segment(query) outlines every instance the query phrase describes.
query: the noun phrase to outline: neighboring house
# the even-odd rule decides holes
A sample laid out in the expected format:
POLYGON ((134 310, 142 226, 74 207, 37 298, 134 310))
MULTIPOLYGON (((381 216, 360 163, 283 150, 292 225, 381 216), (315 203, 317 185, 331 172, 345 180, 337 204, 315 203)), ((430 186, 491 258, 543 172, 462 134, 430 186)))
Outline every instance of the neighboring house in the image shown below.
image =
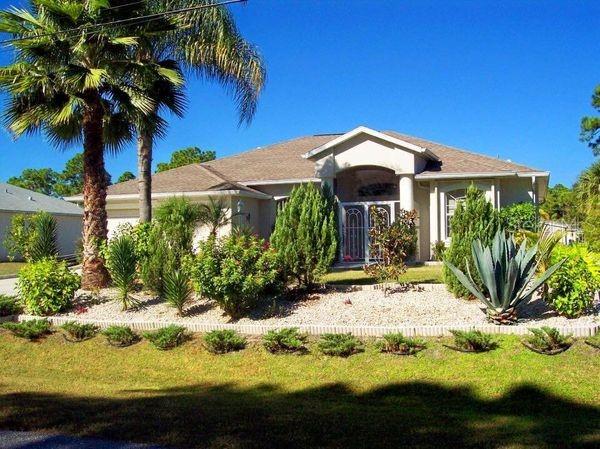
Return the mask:
MULTIPOLYGON (((464 197, 467 186, 472 183, 484 191, 488 199, 498 208, 516 202, 530 201, 537 203, 544 198, 548 183, 549 173, 507 161, 388 131, 380 132, 362 126, 343 134, 330 134, 301 137, 208 162, 178 168, 153 175, 153 203, 158 204, 169 196, 184 195, 200 203, 210 197, 221 198, 233 212, 240 213, 235 218, 236 223, 249 226, 266 239, 272 231, 278 205, 286 200, 294 186, 308 182, 331 185, 339 201, 339 225, 341 240, 339 261, 356 262, 368 260, 368 240, 369 208, 375 206, 385 211, 391 222, 399 209, 417 209, 419 220, 419 240, 417 260, 431 259, 431 244, 438 240, 447 240, 451 233, 449 222, 458 200, 464 197)), ((133 180, 109 186, 107 203, 110 231, 123 222, 136 222, 138 217, 138 194, 137 181, 133 180)), ((80 195, 69 200, 81 201, 80 195)))
POLYGON ((6 260, 8 256, 4 243, 5 237, 11 223, 12 217, 18 214, 33 214, 40 211, 45 211, 53 215, 57 222, 57 245, 61 256, 76 254, 77 241, 81 239, 83 211, 76 205, 61 199, 55 198, 6 183, 0 183, 0 260, 6 260))

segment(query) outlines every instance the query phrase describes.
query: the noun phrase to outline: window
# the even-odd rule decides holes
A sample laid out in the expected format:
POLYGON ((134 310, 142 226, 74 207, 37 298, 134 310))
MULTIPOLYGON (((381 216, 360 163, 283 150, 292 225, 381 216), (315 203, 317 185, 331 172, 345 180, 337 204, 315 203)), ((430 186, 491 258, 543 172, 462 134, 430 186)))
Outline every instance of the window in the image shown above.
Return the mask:
POLYGON ((458 202, 465 199, 466 195, 466 189, 459 189, 449 192, 447 192, 445 196, 446 198, 445 211, 446 233, 446 238, 451 237, 451 225, 450 227, 451 220, 454 215, 458 202))

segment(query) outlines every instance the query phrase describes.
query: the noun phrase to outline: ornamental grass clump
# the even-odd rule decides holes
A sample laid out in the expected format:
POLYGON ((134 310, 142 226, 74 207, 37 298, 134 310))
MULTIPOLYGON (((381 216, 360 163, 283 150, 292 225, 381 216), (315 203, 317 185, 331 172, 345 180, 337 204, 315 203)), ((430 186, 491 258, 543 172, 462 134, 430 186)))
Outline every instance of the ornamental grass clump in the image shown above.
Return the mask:
POLYGON ((272 330, 263 336, 263 345, 268 352, 273 353, 303 353, 307 352, 306 341, 307 343, 307 335, 301 334, 298 328, 284 328, 277 330, 272 330))
POLYGON ((177 313, 179 316, 183 316, 185 306, 191 302, 193 298, 193 289, 190 277, 188 273, 185 269, 174 269, 174 270, 166 272, 164 276, 163 297, 166 302, 177 309, 177 313))
POLYGON ((467 289, 487 307, 488 320, 495 324, 514 324, 517 320, 517 307, 522 303, 529 300, 535 291, 555 273, 565 261, 557 262, 534 280, 539 264, 535 257, 538 251, 537 243, 528 250, 524 241, 517 250, 513 236, 506 236, 504 231, 498 230, 490 246, 484 246, 481 240, 472 241, 472 258, 484 288, 480 288, 474 279, 468 266, 466 271, 467 275, 449 261, 443 261, 463 285, 467 289))
POLYGON ((78 323, 74 321, 70 321, 61 326, 61 328, 64 332, 63 336, 67 341, 74 342, 81 342, 93 338, 97 334, 99 329, 97 325, 86 323, 78 323))
POLYGON ((106 338, 108 343, 112 346, 119 347, 125 347, 130 346, 138 342, 140 339, 139 335, 130 328, 126 326, 113 325, 105 329, 102 333, 106 338))
POLYGON ((381 352, 399 355, 413 355, 421 351, 426 348, 426 342, 419 340, 405 337, 402 333, 389 333, 382 336, 384 337, 376 343, 377 349, 381 352))
POLYGON ((4 317, 19 314, 22 312, 22 307, 19 303, 16 297, 0 294, 0 317, 4 317))
POLYGON ((176 325, 171 325, 154 331, 146 332, 142 335, 154 345, 158 350, 170 350, 182 344, 187 339, 186 330, 184 327, 176 325))
POLYGON ((246 347, 247 342, 246 338, 240 335, 235 330, 215 330, 208 333, 204 336, 204 347, 210 352, 214 354, 222 354, 230 352, 242 350, 246 347))
POLYGON ((32 341, 37 340, 51 333, 51 325, 47 319, 36 319, 16 323, 10 322, 1 324, 3 328, 9 331, 14 335, 18 337, 27 339, 32 341))
POLYGON ((566 351, 573 343, 572 335, 563 335, 555 328, 544 326, 540 328, 531 328, 529 329, 532 335, 522 341, 523 345, 535 352, 546 355, 554 355, 566 351))
POLYGON ((326 355, 343 357, 347 357, 362 351, 364 350, 364 345, 360 340, 351 334, 334 334, 330 333, 328 334, 324 334, 317 343, 317 347, 320 352, 326 355))
POLYGON ((491 334, 484 333, 477 330, 466 331, 454 330, 450 330, 450 331, 454 337, 454 346, 446 345, 448 348, 463 352, 471 352, 476 353, 485 352, 498 348, 498 343, 493 338, 491 334))

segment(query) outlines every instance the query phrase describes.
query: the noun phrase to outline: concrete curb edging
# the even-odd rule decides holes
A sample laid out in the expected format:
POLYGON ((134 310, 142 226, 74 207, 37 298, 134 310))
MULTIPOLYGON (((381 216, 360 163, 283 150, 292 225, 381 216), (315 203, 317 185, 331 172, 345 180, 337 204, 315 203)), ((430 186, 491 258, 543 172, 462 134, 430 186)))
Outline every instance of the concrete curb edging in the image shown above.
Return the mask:
MULTIPOLYGON (((108 320, 96 320, 83 318, 58 316, 59 317, 42 317, 30 315, 18 315, 10 317, 0 318, 0 321, 24 321, 34 319, 46 319, 56 326, 60 326, 70 321, 95 324, 101 328, 105 328, 112 325, 124 325, 140 331, 157 329, 172 324, 180 325, 192 332, 205 333, 214 330, 230 329, 246 335, 262 335, 271 330, 280 329, 284 327, 297 327, 301 332, 311 335, 321 335, 327 333, 350 333, 358 337, 380 337, 387 333, 394 332, 401 332, 406 336, 437 337, 451 335, 450 330, 476 330, 493 334, 500 334, 525 335, 529 332, 527 327, 499 325, 467 325, 411 326, 402 325, 396 326, 358 326, 336 325, 300 325, 292 326, 249 324, 211 323, 190 323, 173 321, 167 322, 144 321, 108 320)), ((600 324, 594 324, 583 326, 556 326, 562 334, 571 334, 575 337, 591 337, 600 331, 600 324)))

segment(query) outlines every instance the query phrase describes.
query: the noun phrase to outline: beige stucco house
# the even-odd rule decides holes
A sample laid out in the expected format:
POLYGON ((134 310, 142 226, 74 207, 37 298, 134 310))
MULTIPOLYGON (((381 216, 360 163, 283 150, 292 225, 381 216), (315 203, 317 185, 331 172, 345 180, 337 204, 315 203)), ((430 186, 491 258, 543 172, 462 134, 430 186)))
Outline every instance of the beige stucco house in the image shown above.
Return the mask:
MULTIPOLYGON (((448 240, 451 233, 449 222, 457 201, 464 196, 466 187, 472 183, 484 191, 490 202, 498 208, 517 202, 527 201, 537 203, 543 199, 548 185, 549 173, 504 160, 389 131, 381 132, 362 126, 343 134, 329 134, 301 137, 208 162, 178 168, 153 175, 153 201, 156 206, 172 195, 183 195, 201 203, 210 197, 221 198, 236 216, 234 220, 251 228, 267 239, 273 228, 278 204, 286 200, 294 186, 304 183, 330 184, 339 201, 340 262, 361 262, 368 259, 368 238, 369 208, 374 205, 384 210, 392 222, 399 209, 416 210, 419 218, 419 241, 417 259, 423 261, 431 259, 431 244, 438 240, 448 240)), ((138 221, 138 193, 136 179, 111 186, 108 192, 108 214, 111 233, 120 223, 138 221)), ((198 237, 202 238, 203 231, 199 230, 198 237)))

